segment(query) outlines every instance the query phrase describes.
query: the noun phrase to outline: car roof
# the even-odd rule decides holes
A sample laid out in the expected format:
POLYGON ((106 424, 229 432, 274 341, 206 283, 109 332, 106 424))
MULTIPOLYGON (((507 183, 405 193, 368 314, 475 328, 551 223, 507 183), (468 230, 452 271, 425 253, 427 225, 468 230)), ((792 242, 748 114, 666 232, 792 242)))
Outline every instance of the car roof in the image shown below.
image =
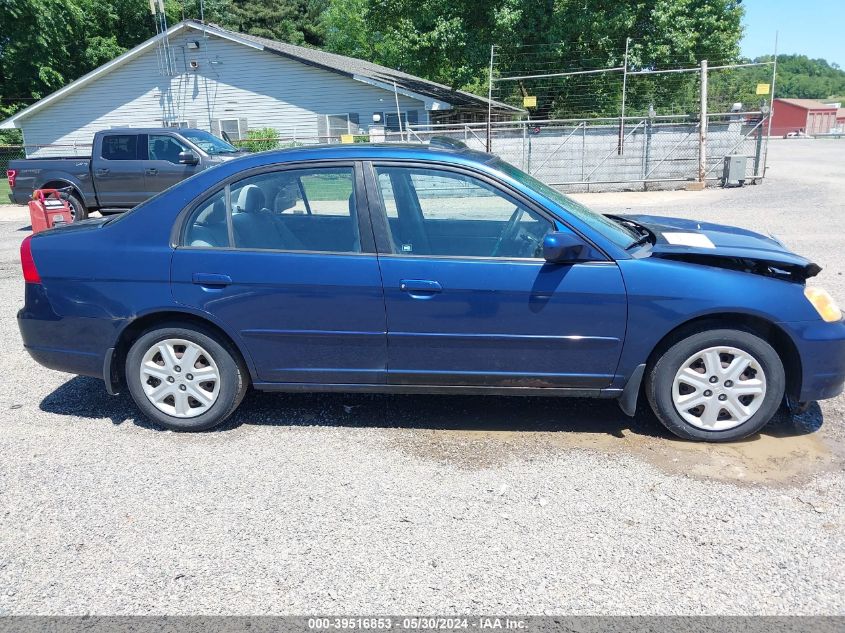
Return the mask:
POLYGON ((372 143, 326 144, 312 145, 260 152, 241 159, 246 161, 251 157, 267 162, 284 162, 302 160, 384 159, 413 159, 425 161, 436 160, 450 162, 475 162, 488 163, 497 159, 493 155, 464 147, 441 144, 436 141, 428 144, 420 143, 372 143))
POLYGON ((106 134, 138 134, 161 133, 169 132, 172 133, 178 133, 187 131, 196 132, 201 132, 202 130, 193 128, 157 127, 115 127, 112 128, 101 130, 97 133, 106 134))

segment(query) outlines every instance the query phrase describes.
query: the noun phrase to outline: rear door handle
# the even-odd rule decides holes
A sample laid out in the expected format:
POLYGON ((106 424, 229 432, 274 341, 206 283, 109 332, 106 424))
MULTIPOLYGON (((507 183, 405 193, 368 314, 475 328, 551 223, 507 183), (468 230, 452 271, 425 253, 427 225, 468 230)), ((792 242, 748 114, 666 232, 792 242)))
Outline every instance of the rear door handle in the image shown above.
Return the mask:
POLYGON ((149 168, 145 170, 145 174, 148 175, 152 176, 157 175, 158 171, 156 168, 149 168))
POLYGON ((192 280, 194 284, 211 287, 221 287, 226 286, 232 283, 232 279, 227 275, 222 274, 200 273, 194 273, 192 280))
POLYGON ((106 175, 110 172, 110 168, 99 168, 95 171, 97 176, 102 176, 106 175))
POLYGON ((429 280, 400 280, 400 290, 409 293, 412 297, 423 298, 427 298, 442 291, 442 287, 437 281, 429 280))

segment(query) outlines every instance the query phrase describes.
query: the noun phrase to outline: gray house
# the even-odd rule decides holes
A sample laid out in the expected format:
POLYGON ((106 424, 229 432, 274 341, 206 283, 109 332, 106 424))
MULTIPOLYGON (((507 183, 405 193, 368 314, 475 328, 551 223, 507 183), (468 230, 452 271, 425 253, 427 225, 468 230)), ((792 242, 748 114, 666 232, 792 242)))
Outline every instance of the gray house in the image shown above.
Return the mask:
POLYGON ((436 123, 486 120, 488 112, 496 118, 511 118, 519 109, 365 61, 239 33, 188 19, 152 38, 0 123, 0 128, 21 128, 28 156, 87 154, 95 131, 112 127, 193 126, 236 140, 245 137, 249 129, 274 128, 281 137, 310 142, 336 139, 342 134, 369 133, 378 114, 374 134, 436 123))

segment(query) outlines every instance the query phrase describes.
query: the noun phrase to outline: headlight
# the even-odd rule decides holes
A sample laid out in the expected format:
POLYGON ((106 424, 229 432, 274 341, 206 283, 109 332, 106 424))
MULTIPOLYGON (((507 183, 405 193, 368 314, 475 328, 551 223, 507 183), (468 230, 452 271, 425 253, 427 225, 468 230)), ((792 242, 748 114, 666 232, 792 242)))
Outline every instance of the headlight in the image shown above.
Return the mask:
POLYGON ((810 286, 805 288, 804 292, 805 296, 825 322, 835 322, 842 319, 842 313, 835 301, 827 291, 820 287, 814 287, 810 286))

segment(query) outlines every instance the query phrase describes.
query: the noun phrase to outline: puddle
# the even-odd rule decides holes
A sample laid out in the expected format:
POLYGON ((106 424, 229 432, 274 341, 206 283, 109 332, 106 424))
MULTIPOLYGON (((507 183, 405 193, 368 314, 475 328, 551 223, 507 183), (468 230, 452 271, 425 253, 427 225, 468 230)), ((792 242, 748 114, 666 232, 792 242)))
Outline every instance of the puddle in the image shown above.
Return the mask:
POLYGON ((665 472, 701 479, 753 484, 790 485, 802 482, 821 472, 845 467, 845 448, 821 431, 821 412, 817 405, 801 416, 790 416, 783 412, 761 433, 739 442, 720 444, 689 442, 673 438, 649 413, 641 413, 633 420, 621 414, 613 402, 509 399, 488 398, 487 407, 477 402, 443 411, 441 406, 420 402, 423 412, 416 408, 413 417, 427 416, 430 427, 398 430, 388 441, 394 448, 421 458, 447 463, 468 469, 493 467, 517 460, 534 460, 562 455, 571 450, 588 450, 617 455, 630 455, 644 460, 665 472))
POLYGON ((463 469, 495 468, 516 461, 550 460, 573 450, 588 450, 610 455, 626 455, 641 459, 670 474, 757 485, 796 485, 821 472, 845 468, 845 446, 838 428, 844 410, 839 399, 825 406, 825 420, 818 405, 813 405, 806 413, 791 417, 782 410, 763 432, 739 442, 724 444, 687 442, 670 435, 649 411, 641 411, 634 420, 623 415, 614 401, 554 398, 443 396, 405 396, 366 394, 253 394, 247 398, 227 429, 246 424, 386 429, 376 437, 389 448, 414 458, 453 465, 463 469))

